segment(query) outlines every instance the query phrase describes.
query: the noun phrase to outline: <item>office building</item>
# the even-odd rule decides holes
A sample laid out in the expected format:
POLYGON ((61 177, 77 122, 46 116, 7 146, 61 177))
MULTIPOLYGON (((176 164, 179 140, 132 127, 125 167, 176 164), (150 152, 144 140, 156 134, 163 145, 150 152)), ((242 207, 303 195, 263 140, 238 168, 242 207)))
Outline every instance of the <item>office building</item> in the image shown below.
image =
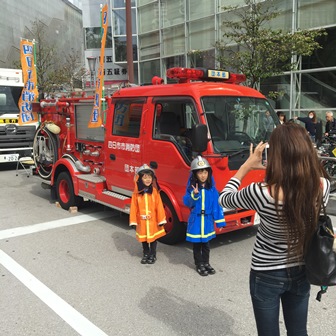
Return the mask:
POLYGON ((45 28, 45 32, 50 42, 56 46, 59 53, 63 55, 72 48, 77 51, 82 55, 83 45, 82 22, 82 13, 80 9, 67 0, 60 0, 46 1, 32 0, 28 1, 18 0, 14 1, 10 0, 1 0, 0 23, 1 32, 0 55, 0 68, 12 68, 18 66, 20 59, 20 39, 32 39, 31 32, 34 21, 41 22, 45 28))

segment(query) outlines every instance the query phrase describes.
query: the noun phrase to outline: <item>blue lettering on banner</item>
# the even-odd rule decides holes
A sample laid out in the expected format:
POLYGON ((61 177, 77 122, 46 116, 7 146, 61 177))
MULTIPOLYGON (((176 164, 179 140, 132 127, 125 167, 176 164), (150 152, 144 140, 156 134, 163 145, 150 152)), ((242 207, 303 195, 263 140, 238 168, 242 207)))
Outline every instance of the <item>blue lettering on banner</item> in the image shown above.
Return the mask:
POLYGON ((30 56, 26 56, 26 62, 29 68, 30 67, 31 69, 32 65, 32 57, 30 56))
POLYGON ((93 110, 91 123, 92 122, 98 122, 98 117, 99 113, 98 112, 98 108, 96 106, 93 110))
POLYGON ((34 90, 35 86, 34 83, 29 80, 28 80, 26 84, 26 89, 29 90, 34 90))
POLYGON ((27 91, 24 90, 22 93, 22 100, 25 101, 33 102, 35 99, 35 93, 27 91))
POLYGON ((32 113, 22 113, 21 117, 23 122, 25 122, 34 121, 34 117, 32 113))
POLYGON ((23 53, 26 54, 32 54, 33 52, 33 47, 30 45, 23 45, 23 53))

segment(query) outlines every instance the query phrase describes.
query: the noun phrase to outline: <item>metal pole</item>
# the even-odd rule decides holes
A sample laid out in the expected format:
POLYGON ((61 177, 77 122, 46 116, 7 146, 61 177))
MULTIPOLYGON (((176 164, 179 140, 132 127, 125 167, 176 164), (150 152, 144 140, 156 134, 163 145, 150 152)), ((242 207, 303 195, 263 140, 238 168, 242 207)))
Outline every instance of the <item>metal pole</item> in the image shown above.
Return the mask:
POLYGON ((128 79, 130 83, 134 83, 133 53, 132 32, 132 19, 131 4, 131 0, 126 0, 126 36, 127 56, 127 57, 128 79))

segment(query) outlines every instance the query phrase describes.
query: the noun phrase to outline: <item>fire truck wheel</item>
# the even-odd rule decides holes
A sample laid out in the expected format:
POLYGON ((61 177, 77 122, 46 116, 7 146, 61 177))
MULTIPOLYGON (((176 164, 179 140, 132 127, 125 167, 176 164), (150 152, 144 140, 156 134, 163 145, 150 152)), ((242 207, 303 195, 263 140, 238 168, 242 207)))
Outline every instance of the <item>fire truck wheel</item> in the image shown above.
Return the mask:
POLYGON ((57 198, 59 203, 63 209, 68 210, 71 206, 75 206, 79 207, 81 205, 82 201, 82 197, 76 196, 74 193, 74 189, 72 180, 70 176, 67 172, 61 172, 57 178, 56 183, 56 188, 57 198))
POLYGON ((167 224, 165 224, 165 229, 167 234, 159 239, 159 241, 165 244, 172 245, 185 240, 186 232, 186 228, 184 224, 180 222, 177 216, 173 206, 170 201, 168 197, 163 193, 161 196, 163 202, 166 215, 167 224))

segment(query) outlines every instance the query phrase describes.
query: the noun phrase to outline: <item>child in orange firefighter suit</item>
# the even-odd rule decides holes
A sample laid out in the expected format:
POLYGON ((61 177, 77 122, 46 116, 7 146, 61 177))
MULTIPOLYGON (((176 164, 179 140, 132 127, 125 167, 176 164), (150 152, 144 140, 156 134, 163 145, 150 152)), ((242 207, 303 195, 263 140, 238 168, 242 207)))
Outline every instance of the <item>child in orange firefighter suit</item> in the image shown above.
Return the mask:
POLYGON ((143 251, 143 256, 141 260, 141 264, 154 264, 156 260, 156 255, 157 239, 165 235, 166 233, 163 226, 166 224, 166 219, 163 204, 159 192, 159 188, 155 174, 153 169, 146 164, 143 164, 137 171, 135 178, 135 189, 132 196, 130 212, 130 226, 135 227, 137 240, 142 243, 143 251))
POLYGON ((209 241, 216 237, 214 222, 218 228, 226 226, 223 209, 218 202, 219 195, 215 185, 211 167, 206 159, 198 155, 191 163, 191 173, 183 201, 186 206, 190 208, 190 213, 187 228, 186 240, 193 243, 193 254, 197 272, 202 276, 206 276, 209 274, 215 274, 215 269, 209 264, 210 250, 209 241))

